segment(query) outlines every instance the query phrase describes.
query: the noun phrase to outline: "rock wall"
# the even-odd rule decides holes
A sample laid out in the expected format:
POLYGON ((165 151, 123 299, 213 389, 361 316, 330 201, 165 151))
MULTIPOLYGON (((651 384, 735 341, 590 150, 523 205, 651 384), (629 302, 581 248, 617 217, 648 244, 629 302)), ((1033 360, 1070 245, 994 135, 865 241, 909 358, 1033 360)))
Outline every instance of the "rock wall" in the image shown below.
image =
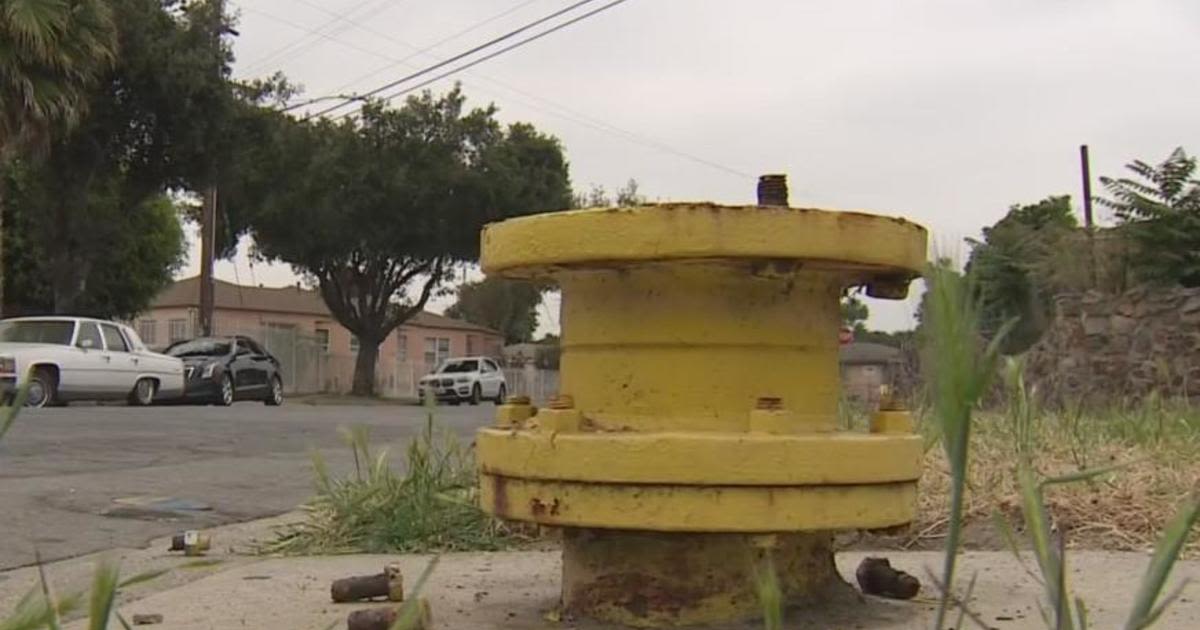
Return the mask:
POLYGON ((1089 292, 1059 295, 1056 299, 1054 320, 1044 336, 1028 353, 1028 378, 1051 400, 1068 400, 1095 403, 1141 398, 1155 391, 1164 396, 1189 396, 1200 394, 1200 289, 1161 289, 1137 288, 1118 295, 1089 292))

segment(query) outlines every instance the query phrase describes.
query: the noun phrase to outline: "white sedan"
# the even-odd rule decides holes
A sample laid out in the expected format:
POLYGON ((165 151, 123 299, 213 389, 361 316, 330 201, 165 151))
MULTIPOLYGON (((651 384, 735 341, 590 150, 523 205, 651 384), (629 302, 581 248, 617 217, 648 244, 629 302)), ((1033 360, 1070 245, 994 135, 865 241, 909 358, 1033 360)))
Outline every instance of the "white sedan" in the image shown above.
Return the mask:
POLYGON ((6 398, 12 398, 20 381, 30 374, 27 405, 37 407, 77 400, 126 400, 133 405, 150 405, 157 399, 178 398, 184 391, 184 367, 180 359, 149 351, 131 328, 114 322, 78 317, 27 317, 0 321, 0 385, 6 398))

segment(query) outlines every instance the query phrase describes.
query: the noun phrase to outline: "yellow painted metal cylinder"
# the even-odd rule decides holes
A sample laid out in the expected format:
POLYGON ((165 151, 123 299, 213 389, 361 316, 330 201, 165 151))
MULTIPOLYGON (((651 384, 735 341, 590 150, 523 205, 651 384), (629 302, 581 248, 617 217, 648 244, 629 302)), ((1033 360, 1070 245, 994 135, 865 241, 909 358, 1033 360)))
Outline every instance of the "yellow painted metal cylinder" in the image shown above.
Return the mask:
POLYGON ((526 407, 501 410, 496 427, 478 432, 482 507, 500 517, 564 528, 563 602, 573 612, 627 625, 661 626, 727 622, 754 616, 753 575, 767 554, 774 559, 788 603, 811 601, 845 588, 833 568, 829 531, 847 528, 887 528, 910 521, 913 515, 922 447, 905 412, 892 409, 877 416, 869 433, 837 431, 839 298, 846 286, 871 285, 880 294, 898 298, 925 260, 925 231, 906 221, 861 214, 802 209, 678 204, 565 212, 521 218, 489 226, 483 234, 483 268, 490 274, 554 279, 562 288, 561 398, 534 414, 526 407))
POLYGON ((832 423, 838 409, 838 372, 829 368, 837 362, 840 280, 835 275, 800 269, 798 265, 783 263, 756 265, 744 262, 705 262, 686 264, 647 264, 616 272, 605 270, 568 271, 556 275, 563 292, 560 387, 600 426, 637 431, 743 431, 758 397, 777 397, 795 414, 795 432, 832 423))

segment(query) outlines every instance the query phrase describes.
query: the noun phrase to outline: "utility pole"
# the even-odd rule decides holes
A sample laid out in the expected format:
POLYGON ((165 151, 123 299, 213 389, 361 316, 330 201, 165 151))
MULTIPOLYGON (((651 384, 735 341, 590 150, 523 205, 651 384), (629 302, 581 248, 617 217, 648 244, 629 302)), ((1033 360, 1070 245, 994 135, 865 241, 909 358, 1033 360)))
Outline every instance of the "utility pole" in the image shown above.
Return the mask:
POLYGON ((200 321, 201 335, 210 337, 213 333, 213 317, 215 302, 215 287, 213 275, 215 252, 216 222, 217 188, 213 185, 208 185, 203 194, 203 205, 201 213, 200 238, 201 242, 200 289, 199 299, 200 303, 200 321))
POLYGON ((1097 285, 1097 263, 1095 249, 1093 208, 1092 201, 1089 151, 1088 146, 1085 144, 1080 146, 1080 156, 1083 197, 1084 219, 1089 260, 1089 270, 1090 288, 1094 289, 1097 285))
POLYGON ((1088 230, 1092 229, 1094 225, 1090 175, 1090 162, 1088 145, 1080 145, 1080 154, 1082 178, 1083 197, 1085 226, 1088 230))
MULTIPOLYGON (((217 205, 217 166, 214 161, 209 172, 210 180, 203 193, 203 205, 201 215, 200 237, 201 242, 200 291, 200 327, 202 336, 211 336, 214 332, 215 286, 213 275, 215 255, 217 205)), ((212 34, 214 50, 220 50, 223 25, 224 0, 213 0, 212 34)), ((218 77, 223 77, 220 56, 214 67, 218 77)), ((215 142, 215 138, 210 138, 210 143, 215 142)))

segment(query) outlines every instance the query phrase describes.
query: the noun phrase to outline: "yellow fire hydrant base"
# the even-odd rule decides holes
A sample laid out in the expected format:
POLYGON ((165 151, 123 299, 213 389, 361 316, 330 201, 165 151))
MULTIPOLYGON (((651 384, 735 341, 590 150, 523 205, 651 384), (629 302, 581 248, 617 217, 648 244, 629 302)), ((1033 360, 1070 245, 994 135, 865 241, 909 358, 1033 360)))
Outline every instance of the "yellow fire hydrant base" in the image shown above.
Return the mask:
POLYGON ((759 579, 767 570, 775 571, 782 597, 781 605, 790 606, 853 596, 853 589, 840 578, 834 562, 831 535, 825 532, 806 534, 780 534, 763 537, 733 534, 667 534, 637 531, 570 529, 563 531, 563 606, 567 613, 635 627, 662 627, 733 622, 752 619, 761 614, 758 587, 759 579))

